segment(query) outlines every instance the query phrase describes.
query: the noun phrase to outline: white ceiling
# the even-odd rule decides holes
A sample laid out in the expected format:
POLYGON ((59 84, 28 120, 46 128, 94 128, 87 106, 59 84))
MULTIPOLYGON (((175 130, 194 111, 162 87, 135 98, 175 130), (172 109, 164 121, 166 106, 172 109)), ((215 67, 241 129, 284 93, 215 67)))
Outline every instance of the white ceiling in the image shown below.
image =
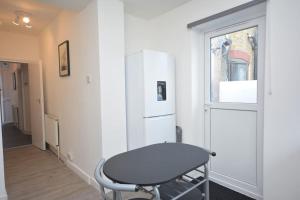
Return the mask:
MULTIPOLYGON (((48 23, 52 21, 59 12, 63 9, 78 11, 83 9, 91 0, 0 0, 0 30, 18 32, 32 34, 38 34, 48 23), (15 17, 14 11, 21 10, 27 12, 31 14, 32 29, 28 29, 23 26, 15 26, 12 22, 15 17)), ((171 10, 191 0, 119 0, 124 2, 126 12, 140 18, 149 19, 153 18, 171 10)))
POLYGON ((191 0, 122 0, 124 3, 126 12, 134 16, 146 19, 150 19, 165 13, 191 0))
POLYGON ((49 5, 44 4, 37 1, 31 0, 0 0, 0 30, 10 31, 17 32, 32 34, 37 34, 58 14, 61 9, 55 6, 49 5), (29 13, 32 15, 31 18, 32 29, 28 29, 21 25, 17 26, 11 23, 15 18, 15 14, 13 13, 17 10, 21 10, 29 13))
POLYGON ((79 11, 86 7, 86 5, 92 0, 36 0, 36 1, 44 3, 51 5, 54 5, 64 9, 70 10, 79 11))

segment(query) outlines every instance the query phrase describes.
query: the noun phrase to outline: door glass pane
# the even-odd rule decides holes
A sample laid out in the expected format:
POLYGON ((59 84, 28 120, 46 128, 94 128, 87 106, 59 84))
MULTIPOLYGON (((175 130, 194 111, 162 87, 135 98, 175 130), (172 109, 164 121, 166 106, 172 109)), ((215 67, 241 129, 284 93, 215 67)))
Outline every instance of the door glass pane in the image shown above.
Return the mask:
POLYGON ((210 39, 211 79, 211 102, 228 102, 251 103, 257 103, 257 37, 257 27, 254 27, 246 29, 214 37, 210 39))

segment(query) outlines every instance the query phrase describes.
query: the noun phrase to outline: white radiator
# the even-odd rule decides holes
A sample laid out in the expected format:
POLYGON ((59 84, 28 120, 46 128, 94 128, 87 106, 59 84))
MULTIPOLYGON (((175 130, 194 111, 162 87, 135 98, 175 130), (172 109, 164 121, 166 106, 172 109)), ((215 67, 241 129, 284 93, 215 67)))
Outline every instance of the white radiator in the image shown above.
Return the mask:
POLYGON ((45 114, 45 135, 46 143, 47 143, 53 147, 54 147, 57 151, 59 157, 59 123, 58 118, 54 116, 49 114, 45 114))

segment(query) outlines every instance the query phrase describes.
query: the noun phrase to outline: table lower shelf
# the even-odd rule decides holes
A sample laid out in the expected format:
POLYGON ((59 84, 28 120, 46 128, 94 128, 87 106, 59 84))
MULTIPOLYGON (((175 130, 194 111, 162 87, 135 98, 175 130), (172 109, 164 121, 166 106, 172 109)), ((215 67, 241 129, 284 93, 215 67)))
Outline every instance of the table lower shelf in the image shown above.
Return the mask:
MULTIPOLYGON (((168 183, 161 185, 160 185, 159 189, 161 197, 162 200, 170 200, 175 197, 182 193, 193 186, 193 184, 191 183, 180 180, 175 180, 168 183)), ((200 200, 204 199, 202 192, 197 188, 196 188, 191 191, 178 199, 179 200, 200 200)))

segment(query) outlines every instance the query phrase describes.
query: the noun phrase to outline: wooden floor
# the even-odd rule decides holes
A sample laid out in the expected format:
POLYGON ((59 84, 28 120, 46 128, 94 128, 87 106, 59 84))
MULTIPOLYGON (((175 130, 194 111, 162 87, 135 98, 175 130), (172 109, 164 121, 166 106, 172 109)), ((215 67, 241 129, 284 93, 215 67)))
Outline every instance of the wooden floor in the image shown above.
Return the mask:
POLYGON ((38 150, 37 148, 30 146, 4 150, 6 187, 9 200, 99 200, 100 196, 97 190, 87 184, 76 175, 54 156, 51 152, 38 150))
MULTIPOLYGON (((4 153, 5 171, 6 187, 8 195, 8 200, 102 200, 97 190, 83 181, 60 161, 58 161, 56 156, 52 153, 48 151, 42 151, 32 146, 26 146, 24 147, 19 147, 5 150, 4 153)), ((122 193, 123 199, 127 199, 139 197, 146 197, 150 199, 150 196, 140 192, 141 193, 122 193)), ((107 199, 111 199, 112 195, 110 192, 107 199)))

